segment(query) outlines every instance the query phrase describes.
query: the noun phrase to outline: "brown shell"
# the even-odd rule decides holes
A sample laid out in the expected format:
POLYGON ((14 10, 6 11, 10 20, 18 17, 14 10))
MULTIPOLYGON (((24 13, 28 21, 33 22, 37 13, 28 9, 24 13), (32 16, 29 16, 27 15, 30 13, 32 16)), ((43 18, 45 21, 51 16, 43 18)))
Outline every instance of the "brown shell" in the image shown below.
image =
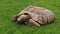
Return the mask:
POLYGON ((18 14, 19 15, 26 13, 29 13, 27 14, 31 15, 32 19, 35 21, 39 22, 41 24, 45 24, 50 23, 55 19, 55 15, 49 10, 42 7, 30 6, 28 7, 18 14))

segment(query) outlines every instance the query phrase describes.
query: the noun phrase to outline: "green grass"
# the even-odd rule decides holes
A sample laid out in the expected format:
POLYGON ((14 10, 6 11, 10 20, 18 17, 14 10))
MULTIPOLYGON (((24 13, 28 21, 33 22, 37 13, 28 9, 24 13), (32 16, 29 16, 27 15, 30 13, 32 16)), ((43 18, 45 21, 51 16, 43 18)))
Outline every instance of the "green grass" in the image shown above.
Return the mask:
POLYGON ((60 34, 60 0, 0 0, 0 34, 60 34), (44 26, 43 26, 40 28, 34 26, 24 25, 20 25, 15 23, 11 21, 12 16, 15 15, 16 15, 22 10, 28 6, 31 5, 32 5, 46 8, 52 11, 52 13, 53 11, 56 16, 56 20, 51 24, 44 26))

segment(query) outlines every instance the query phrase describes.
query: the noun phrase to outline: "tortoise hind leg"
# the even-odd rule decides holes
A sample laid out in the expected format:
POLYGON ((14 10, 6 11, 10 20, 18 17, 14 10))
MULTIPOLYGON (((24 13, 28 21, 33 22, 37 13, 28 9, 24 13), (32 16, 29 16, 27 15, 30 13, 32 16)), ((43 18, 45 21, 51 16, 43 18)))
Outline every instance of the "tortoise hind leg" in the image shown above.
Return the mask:
POLYGON ((39 24, 33 20, 31 18, 29 21, 29 24, 34 25, 40 27, 40 24, 39 24))

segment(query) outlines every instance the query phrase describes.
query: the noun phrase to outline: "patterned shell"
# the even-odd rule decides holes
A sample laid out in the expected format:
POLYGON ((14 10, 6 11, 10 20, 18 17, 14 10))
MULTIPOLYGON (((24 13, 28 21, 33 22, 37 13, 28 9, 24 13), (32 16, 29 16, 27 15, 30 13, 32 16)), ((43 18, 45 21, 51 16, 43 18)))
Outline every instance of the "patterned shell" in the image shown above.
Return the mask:
POLYGON ((40 23, 40 24, 44 24, 51 23, 53 20, 54 22, 55 16, 50 10, 49 10, 42 7, 30 6, 28 6, 28 7, 18 14, 19 15, 26 13, 27 13, 31 16, 33 20, 40 23))

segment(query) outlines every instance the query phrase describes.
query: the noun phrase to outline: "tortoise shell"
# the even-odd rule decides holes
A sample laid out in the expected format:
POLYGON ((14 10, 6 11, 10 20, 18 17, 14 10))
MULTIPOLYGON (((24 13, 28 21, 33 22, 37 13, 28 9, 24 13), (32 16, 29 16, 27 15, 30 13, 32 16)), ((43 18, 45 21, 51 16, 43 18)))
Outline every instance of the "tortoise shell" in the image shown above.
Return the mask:
POLYGON ((44 24, 51 23, 53 20, 54 22, 55 17, 54 13, 53 13, 49 10, 42 7, 30 6, 28 6, 28 7, 21 11, 18 15, 21 15, 25 13, 30 15, 32 19, 40 24, 44 24))

